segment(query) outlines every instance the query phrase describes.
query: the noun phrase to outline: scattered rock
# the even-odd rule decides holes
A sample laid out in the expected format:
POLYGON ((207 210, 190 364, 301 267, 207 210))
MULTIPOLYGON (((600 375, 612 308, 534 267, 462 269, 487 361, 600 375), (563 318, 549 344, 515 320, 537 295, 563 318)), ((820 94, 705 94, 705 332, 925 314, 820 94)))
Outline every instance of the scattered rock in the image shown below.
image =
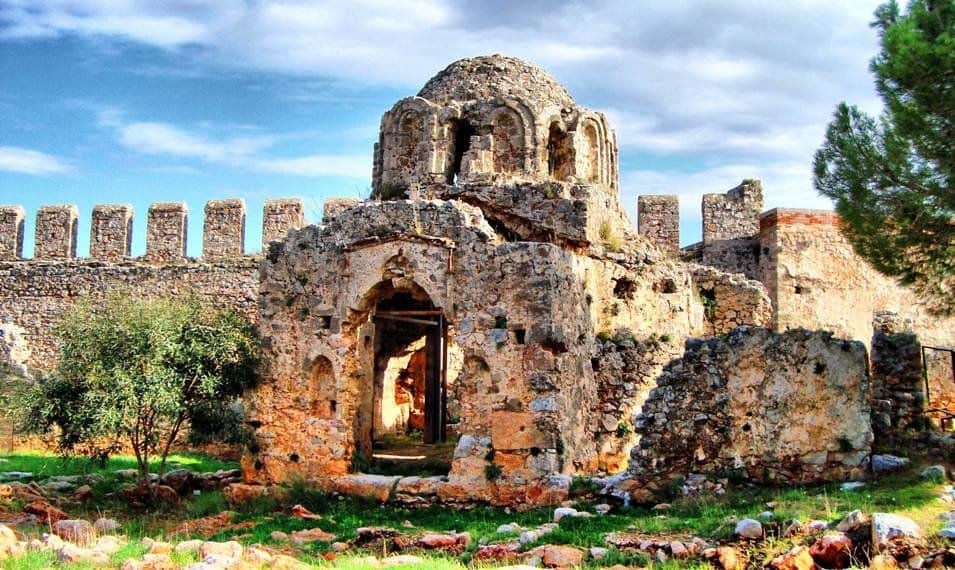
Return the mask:
POLYGON ((817 564, 823 568, 838 569, 848 568, 851 564, 853 542, 846 534, 838 533, 840 534, 828 534, 817 539, 810 548, 810 554, 817 564))
POLYGON ((322 518, 320 515, 313 513, 302 505, 298 504, 293 506, 291 510, 291 516, 307 520, 321 520, 322 518))
POLYGON ((469 533, 463 533, 459 534, 453 533, 446 534, 438 533, 426 533, 415 540, 415 545, 422 549, 437 550, 456 550, 463 551, 465 547, 469 544, 471 538, 469 533))
POLYGON ((508 561, 516 559, 520 556, 520 546, 516 543, 506 543, 502 544, 498 544, 482 545, 477 548, 474 555, 474 559, 478 561, 490 561, 499 562, 508 561))
POLYGON ((871 523, 870 518, 860 510, 854 510, 844 517, 836 527, 838 531, 850 533, 861 529, 871 523))
POLYGON ((910 463, 909 459, 892 455, 884 454, 871 456, 871 467, 874 474, 885 473, 898 471, 903 469, 910 463))
POLYGON ((200 548, 204 542, 204 541, 196 539, 197 540, 191 540, 183 541, 177 544, 173 550, 177 553, 186 553, 197 552, 200 548))
POLYGON ((777 570, 814 570, 816 566, 808 548, 804 546, 796 546, 788 552, 773 559, 769 566, 777 570))
POLYGON ((427 561, 419 556, 409 555, 396 555, 383 558, 380 562, 381 567, 387 567, 409 565, 424 565, 427 561))
POLYGON ((223 493, 227 501, 232 504, 237 505, 245 504, 264 496, 268 495, 268 487, 261 485, 252 485, 241 483, 231 483, 223 489, 223 493))
POLYGON ((333 552, 346 552, 349 548, 349 544, 342 542, 335 542, 330 545, 333 552))
POLYGON ((561 545, 547 545, 536 548, 533 552, 540 556, 542 562, 546 567, 557 568, 570 568, 580 566, 583 562, 584 556, 584 552, 574 547, 561 545))
POLYGON ((121 525, 115 519, 101 517, 93 523, 94 530, 99 534, 107 534, 112 533, 120 529, 121 525))
POLYGON ((604 559, 607 555, 609 553, 609 549, 601 547, 591 547, 588 551, 589 556, 593 559, 598 561, 604 559))
POLYGON ((947 526, 938 531, 938 536, 949 539, 955 539, 955 526, 947 526))
POLYGON ((671 509, 672 505, 669 503, 660 503, 653 506, 651 510, 658 511, 666 511, 671 509))
POLYGON ((862 488, 866 485, 864 482, 854 481, 846 482, 841 484, 840 488, 844 491, 854 491, 862 488))
POLYGON ((597 514, 604 515, 610 512, 612 508, 610 504, 602 503, 594 506, 594 510, 597 514))
POLYGON ((925 468, 921 473, 921 478, 938 482, 942 482, 947 480, 947 475, 945 466, 941 465, 935 465, 925 468))
POLYGON ((83 546, 91 544, 95 538, 96 534, 92 524, 85 520, 79 519, 65 519, 57 522, 53 525, 52 529, 55 534, 66 541, 71 542, 83 546))
POLYGON ((758 514, 756 518, 763 520, 772 520, 775 516, 773 512, 771 511, 765 511, 758 514))
POLYGON ((43 524, 52 525, 61 520, 68 519, 68 515, 63 511, 51 505, 45 501, 36 501, 26 504, 22 509, 23 513, 34 515, 43 524))
POLYGON ((524 530, 521 526, 516 523, 508 523, 499 526, 495 531, 499 534, 516 534, 521 532, 524 530))
POLYGON ((535 542, 547 534, 557 529, 558 525, 554 523, 547 523, 535 529, 525 531, 520 535, 518 540, 521 545, 527 544, 535 542))
POLYGON ((316 527, 310 529, 293 532, 290 535, 291 540, 296 544, 300 545, 313 542, 333 542, 336 536, 321 529, 316 527))
POLYGON ((553 516, 553 522, 559 522, 563 518, 569 516, 576 516, 578 511, 575 509, 567 507, 561 507, 556 509, 555 510, 553 516))
POLYGON ((758 539, 763 537, 763 530, 762 525, 759 521, 752 519, 743 519, 736 524, 735 530, 735 534, 743 538, 754 539, 758 539))
POLYGON ((401 534, 398 530, 385 527, 361 527, 356 530, 356 537, 354 541, 355 545, 360 546, 372 542, 389 539, 393 539, 397 537, 401 534))
POLYGON ((273 541, 278 542, 284 542, 290 539, 287 533, 280 531, 273 531, 270 536, 273 541))
POLYGON ((212 556, 217 556, 226 558, 237 559, 241 558, 243 552, 243 548, 241 544, 235 541, 229 541, 224 543, 207 541, 202 543, 198 550, 200 558, 204 560, 212 556))
POLYGON ((894 557, 886 555, 877 555, 871 558, 869 565, 869 570, 894 570, 899 567, 894 557))
POLYGON ((889 513, 875 513, 872 517, 872 542, 873 546, 877 551, 886 546, 896 539, 918 539, 921 535, 921 530, 915 522, 908 518, 900 515, 889 513))
POLYGON ((690 552, 687 548, 682 542, 678 541, 672 541, 669 545, 671 555, 675 558, 682 559, 690 557, 690 552))
POLYGON ((258 567, 268 564, 273 558, 272 554, 265 550, 257 546, 252 546, 247 549, 244 555, 244 560, 257 567, 258 567))
POLYGON ((735 548, 727 546, 716 548, 716 557, 720 565, 723 570, 736 570, 742 567, 742 564, 739 556, 735 548))

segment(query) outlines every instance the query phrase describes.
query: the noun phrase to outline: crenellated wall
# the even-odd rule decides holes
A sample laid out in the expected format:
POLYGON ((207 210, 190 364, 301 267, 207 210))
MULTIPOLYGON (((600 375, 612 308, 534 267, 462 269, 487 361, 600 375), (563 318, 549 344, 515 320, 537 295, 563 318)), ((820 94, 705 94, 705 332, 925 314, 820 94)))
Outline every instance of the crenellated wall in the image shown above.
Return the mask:
MULTIPOLYGON (((132 294, 146 298, 191 296, 206 300, 218 306, 231 307, 253 320, 257 320, 258 270, 260 256, 244 253, 246 210, 243 200, 213 200, 205 206, 203 253, 200 258, 186 258, 187 238, 186 225, 188 210, 183 203, 161 203, 151 205, 147 217, 146 254, 138 258, 131 255, 131 241, 134 213, 131 205, 97 205, 92 209, 89 257, 77 257, 78 208, 72 205, 44 206, 37 211, 35 253, 33 260, 23 258, 25 210, 19 206, 0 206, 0 362, 36 370, 48 370, 55 359, 56 347, 53 329, 63 313, 77 302, 99 303, 113 292, 127 290, 132 294)), ((263 235, 269 241, 284 238, 288 231, 304 225, 302 201, 296 199, 268 200, 264 206, 263 235)))

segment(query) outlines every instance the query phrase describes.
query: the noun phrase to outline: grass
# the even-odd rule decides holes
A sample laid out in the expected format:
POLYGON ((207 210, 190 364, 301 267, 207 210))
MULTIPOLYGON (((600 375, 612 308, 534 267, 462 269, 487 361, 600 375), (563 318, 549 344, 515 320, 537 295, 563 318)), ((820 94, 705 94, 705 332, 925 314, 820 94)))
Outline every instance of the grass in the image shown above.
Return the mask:
MULTIPOLYGON (((97 474, 107 476, 113 476, 117 470, 138 468, 133 456, 117 456, 110 458, 105 466, 81 456, 67 457, 65 458, 45 452, 17 452, 0 455, 0 471, 23 471, 33 473, 35 480, 57 475, 76 475, 97 474)), ((199 454, 185 453, 170 455, 167 462, 167 470, 183 468, 198 472, 204 472, 239 468, 237 462, 223 460, 199 454)), ((159 460, 150 462, 152 471, 158 470, 159 460)))

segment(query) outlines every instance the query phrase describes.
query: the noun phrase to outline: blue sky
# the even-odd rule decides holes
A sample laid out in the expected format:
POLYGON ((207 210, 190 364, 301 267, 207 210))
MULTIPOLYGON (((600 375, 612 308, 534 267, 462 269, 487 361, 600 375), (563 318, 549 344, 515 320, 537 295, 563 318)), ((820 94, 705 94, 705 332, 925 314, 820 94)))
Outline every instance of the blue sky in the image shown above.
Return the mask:
POLYGON ((152 201, 185 201, 190 209, 190 255, 201 251, 201 212, 206 199, 243 197, 248 207, 247 250, 259 250, 262 201, 271 197, 304 197, 310 220, 317 221, 325 197, 367 195, 379 117, 398 99, 415 93, 429 77, 457 58, 501 52, 530 60, 553 73, 583 106, 607 112, 619 136, 622 197, 631 216, 638 193, 680 194, 682 242, 699 240, 699 200, 702 193, 724 191, 748 176, 763 179, 768 207, 829 207, 811 188, 810 161, 836 103, 846 99, 871 111, 879 109, 867 68, 878 41, 869 25, 877 2, 680 2, 642 6, 628 0, 592 2, 541 1, 471 3, 453 0, 320 2, 231 0, 177 0, 159 3, 128 0, 0 0, 0 204, 22 204, 27 211, 27 254, 31 256, 34 212, 44 203, 74 203, 80 207, 80 256, 88 251, 90 212, 97 203, 132 203, 135 209, 133 254, 143 253, 146 212, 152 201))

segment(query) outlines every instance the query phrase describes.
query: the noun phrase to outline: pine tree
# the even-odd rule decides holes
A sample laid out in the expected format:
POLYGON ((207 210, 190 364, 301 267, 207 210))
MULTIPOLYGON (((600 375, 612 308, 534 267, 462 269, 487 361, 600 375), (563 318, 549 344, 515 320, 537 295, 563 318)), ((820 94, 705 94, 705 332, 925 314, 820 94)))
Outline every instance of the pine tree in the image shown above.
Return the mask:
POLYGON ((894 0, 881 5, 876 11, 873 26, 879 30, 881 50, 870 64, 885 110, 876 119, 845 103, 839 104, 822 145, 814 159, 815 185, 820 193, 833 199, 843 222, 843 231, 857 252, 883 274, 896 277, 902 284, 912 286, 934 313, 955 314, 955 118, 955 0, 912 0, 903 15, 894 0))

